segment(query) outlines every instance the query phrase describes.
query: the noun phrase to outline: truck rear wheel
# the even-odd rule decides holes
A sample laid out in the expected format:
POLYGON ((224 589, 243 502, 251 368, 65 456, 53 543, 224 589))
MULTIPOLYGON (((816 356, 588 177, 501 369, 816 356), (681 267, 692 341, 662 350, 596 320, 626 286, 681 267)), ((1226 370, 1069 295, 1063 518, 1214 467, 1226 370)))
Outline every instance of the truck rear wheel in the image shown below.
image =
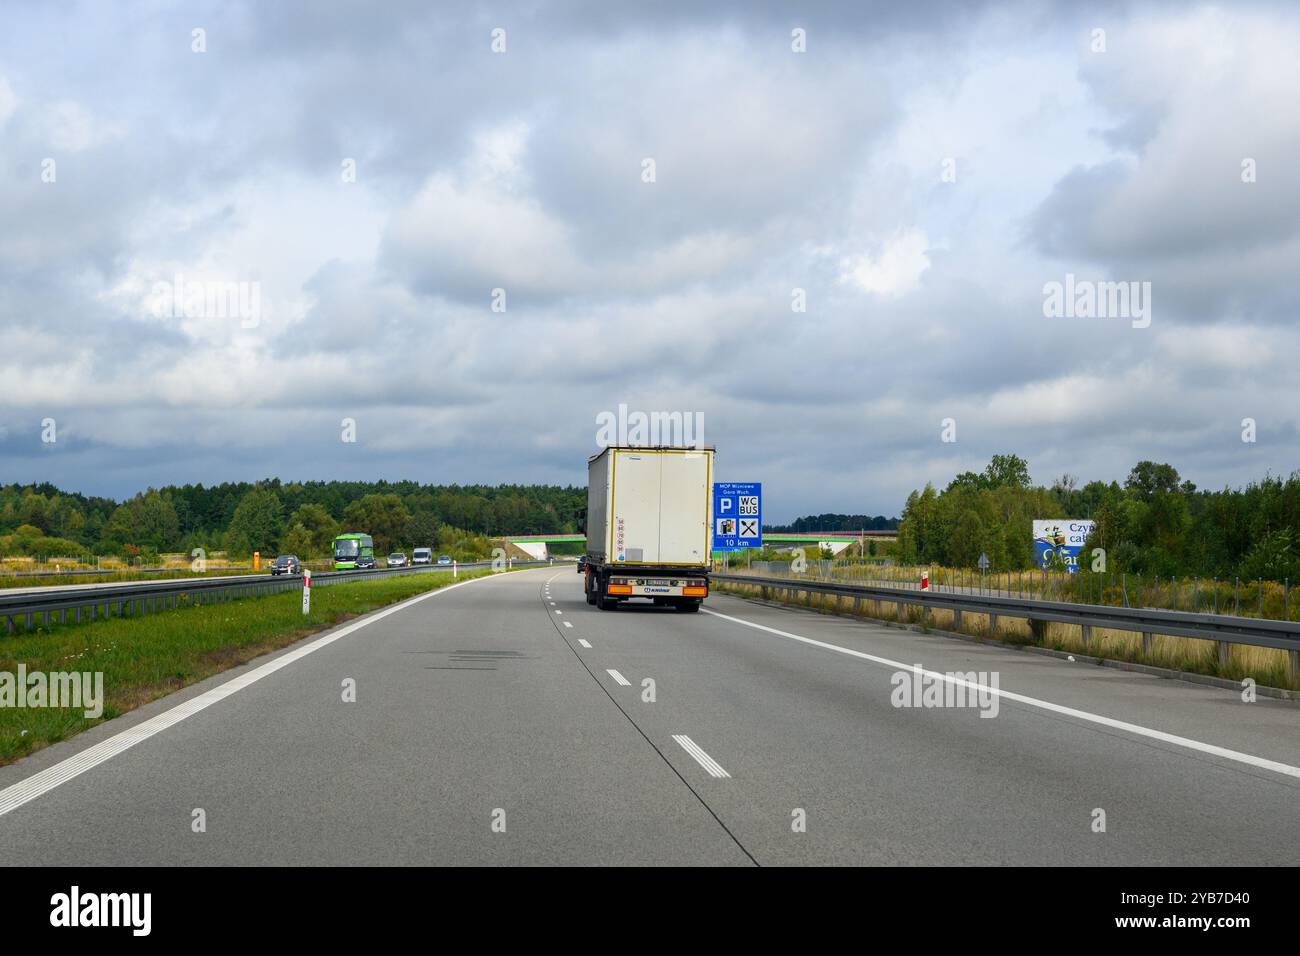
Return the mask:
POLYGON ((689 613, 699 612, 702 603, 698 601, 687 601, 676 605, 678 611, 689 613))

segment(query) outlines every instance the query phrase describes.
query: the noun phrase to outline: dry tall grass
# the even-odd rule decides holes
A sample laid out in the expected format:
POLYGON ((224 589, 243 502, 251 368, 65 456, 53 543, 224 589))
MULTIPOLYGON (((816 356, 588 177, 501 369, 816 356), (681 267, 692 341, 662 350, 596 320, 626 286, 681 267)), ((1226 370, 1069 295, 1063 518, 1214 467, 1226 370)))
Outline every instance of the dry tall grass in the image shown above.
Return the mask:
POLYGON ((1285 650, 1230 644, 1226 664, 1220 664, 1215 641, 1154 634, 1149 652, 1144 651, 1141 633, 1093 627, 1091 640, 1084 642, 1081 626, 1054 622, 1040 623, 1040 637, 1034 634, 1027 621, 1000 615, 996 632, 991 632, 988 615, 963 611, 960 629, 955 626, 953 611, 929 608, 924 621, 921 608, 903 606, 901 619, 896 602, 863 599, 860 611, 854 612, 854 598, 831 595, 807 594, 789 600, 775 588, 715 581, 714 589, 745 596, 763 598, 830 613, 893 621, 996 640, 1015 645, 1036 645, 1066 652, 1137 663, 1239 681, 1250 676, 1261 686, 1300 690, 1300 674, 1288 670, 1290 658, 1285 650))

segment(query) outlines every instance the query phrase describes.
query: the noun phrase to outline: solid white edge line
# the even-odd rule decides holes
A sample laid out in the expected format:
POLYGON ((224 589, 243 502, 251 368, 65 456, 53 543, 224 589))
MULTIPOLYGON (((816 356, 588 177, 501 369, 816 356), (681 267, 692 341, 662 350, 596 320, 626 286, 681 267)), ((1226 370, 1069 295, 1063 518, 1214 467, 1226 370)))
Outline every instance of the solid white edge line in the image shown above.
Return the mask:
POLYGON ((621 686, 630 686, 630 682, 618 671, 614 669, 607 669, 607 673, 621 686))
POLYGON ((731 775, 687 735, 673 734, 673 739, 714 778, 727 778, 731 775))
POLYGON ((0 817, 187 718, 219 702, 267 676, 360 629, 419 602, 478 581, 497 579, 495 574, 443 586, 374 613, 280 656, 222 684, 65 759, 0 791, 0 817))
POLYGON ((1156 740, 1300 779, 1300 767, 1241 752, 1039 699, 925 669, 913 664, 907 664, 784 631, 701 607, 704 612, 721 619, 807 644, 898 669, 916 672, 933 680, 940 680, 980 692, 995 694, 1001 698, 1156 740))

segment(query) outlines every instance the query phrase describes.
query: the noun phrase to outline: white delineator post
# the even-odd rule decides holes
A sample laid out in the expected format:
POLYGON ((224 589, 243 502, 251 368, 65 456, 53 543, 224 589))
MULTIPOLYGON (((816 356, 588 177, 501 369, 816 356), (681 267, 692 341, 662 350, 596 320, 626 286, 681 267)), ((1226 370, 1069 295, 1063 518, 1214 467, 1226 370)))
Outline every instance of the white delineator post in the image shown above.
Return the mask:
POLYGON ((311 584, 311 570, 305 568, 303 572, 302 611, 304 615, 309 614, 310 608, 311 584))
POLYGON ((452 563, 453 567, 453 578, 456 579, 458 572, 458 562, 454 559, 452 563))

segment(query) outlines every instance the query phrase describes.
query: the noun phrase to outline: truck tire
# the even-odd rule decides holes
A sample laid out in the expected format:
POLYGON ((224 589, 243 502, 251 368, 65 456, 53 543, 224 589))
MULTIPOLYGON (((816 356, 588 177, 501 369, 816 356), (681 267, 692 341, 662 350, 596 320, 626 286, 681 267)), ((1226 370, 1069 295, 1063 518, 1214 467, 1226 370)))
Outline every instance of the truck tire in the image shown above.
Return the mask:
POLYGON ((689 601, 677 605, 677 610, 682 612, 691 613, 699 612, 701 606, 701 602, 695 601, 689 601))
POLYGON ((601 611, 611 611, 616 609, 619 603, 617 599, 601 597, 598 600, 598 606, 601 611))

